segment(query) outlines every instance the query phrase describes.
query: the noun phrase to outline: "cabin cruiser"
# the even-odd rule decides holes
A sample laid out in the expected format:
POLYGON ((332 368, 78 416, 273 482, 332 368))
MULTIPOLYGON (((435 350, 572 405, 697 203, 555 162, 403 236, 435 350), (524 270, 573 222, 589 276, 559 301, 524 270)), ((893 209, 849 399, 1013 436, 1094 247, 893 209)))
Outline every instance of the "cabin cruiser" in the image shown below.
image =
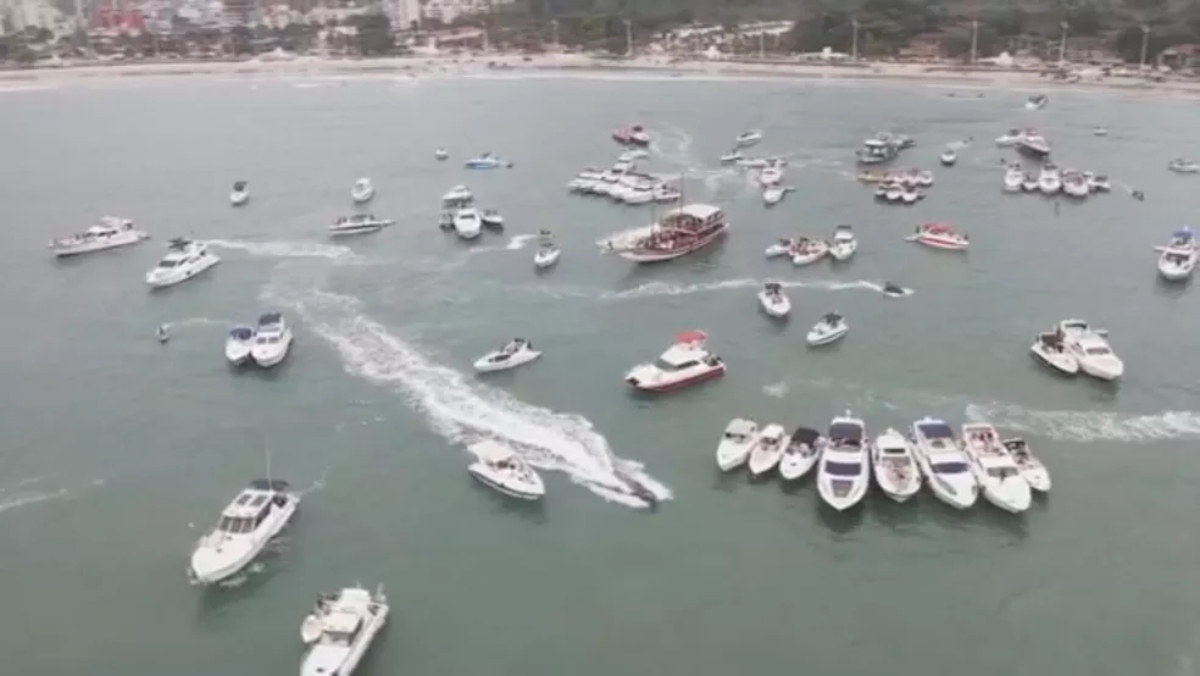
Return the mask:
POLYGON ((914 235, 910 235, 906 240, 916 242, 932 248, 947 250, 964 251, 969 248, 969 239, 967 235, 956 233, 950 225, 934 223, 918 226, 914 235))
POLYGON ((763 310, 770 316, 776 318, 781 318, 786 317, 789 313, 791 308, 790 301, 783 291, 782 285, 778 282, 767 282, 758 295, 759 302, 763 310))
POLYGON ((494 229, 502 229, 504 225, 504 218, 496 209, 485 209, 480 215, 480 219, 482 226, 494 229))
POLYGON ((1024 173, 1019 165, 1013 164, 1008 167, 1004 176, 1004 191, 1012 193, 1021 192, 1024 180, 1024 173))
POLYGON ((449 155, 448 151, 444 148, 440 147, 435 150, 435 158, 440 161, 448 159, 449 155))
POLYGON ((182 238, 175 238, 168 243, 168 252, 145 277, 147 284, 155 288, 171 286, 188 280, 220 262, 220 258, 211 252, 205 244, 182 238))
POLYGON ((1020 513, 1029 509, 1032 499, 1030 486, 1022 477, 1018 467, 1002 444, 994 427, 986 423, 967 423, 962 426, 962 438, 965 452, 986 500, 998 508, 1011 513, 1020 513))
POLYGON ((1200 173, 1200 163, 1187 160, 1182 158, 1178 158, 1168 163, 1168 169, 1174 173, 1189 174, 1200 173))
POLYGON ((870 481, 870 465, 865 446, 865 426, 862 420, 854 418, 848 410, 843 416, 833 418, 827 436, 829 441, 822 454, 818 469, 817 485, 819 494, 825 503, 836 510, 843 511, 860 503, 867 493, 870 481))
POLYGON ((286 358, 293 340, 293 332, 278 312, 261 314, 255 333, 255 340, 251 350, 251 357, 259 366, 267 368, 272 367, 282 362, 286 358))
POLYGON ((358 178, 352 188, 351 194, 352 198, 355 203, 364 203, 372 199, 375 193, 375 189, 369 178, 358 178))
POLYGON ((468 472, 479 481, 508 496, 529 500, 539 500, 545 495, 545 487, 539 474, 511 447, 489 439, 484 439, 468 445, 468 450, 476 458, 468 467, 468 472))
POLYGON ((740 148, 752 146, 760 142, 763 137, 763 132, 760 130, 748 130, 738 135, 735 140, 735 147, 740 148))
POLYGON ((758 425, 753 421, 741 418, 734 418, 727 426, 717 447, 716 458, 718 467, 723 471, 729 471, 738 467, 746 462, 755 446, 758 436, 758 425))
POLYGON ((481 234, 482 219, 479 211, 471 207, 457 209, 453 217, 453 228, 455 232, 460 238, 470 240, 476 239, 481 234))
POLYGON ((225 345, 225 354, 228 361, 234 365, 241 365, 246 363, 250 360, 255 337, 255 329, 245 326, 237 326, 230 330, 225 345))
POLYGON ((1026 110, 1039 110, 1045 107, 1048 102, 1048 97, 1043 94, 1035 94, 1037 95, 1030 96, 1025 105, 1026 110))
POLYGON ((1016 143, 1016 147, 1017 151, 1032 158, 1041 160, 1049 156, 1051 152, 1051 147, 1044 137, 1032 130, 1025 130, 1019 137, 1016 143))
POLYGON ((804 240, 791 250, 792 260, 793 265, 799 267, 811 264, 819 260, 824 257, 829 253, 830 247, 829 243, 821 240, 804 240))
POLYGON ((762 430, 757 439, 749 456, 748 467, 751 475, 757 477, 767 473, 778 465, 784 453, 787 443, 787 437, 786 432, 782 426, 777 424, 768 424, 762 430))
POLYGON ((997 146, 1005 147, 1014 146, 1020 141, 1022 134, 1021 130, 1013 128, 996 138, 995 142, 997 146))
POLYGON ((1039 177, 1031 172, 1025 174, 1024 178, 1021 185, 1021 189, 1025 192, 1035 192, 1039 191, 1039 177))
POLYGON ((745 158, 743 154, 740 150, 736 149, 726 154, 721 156, 719 162, 724 165, 737 163, 745 158))
POLYGON ((1031 349, 1031 353, 1040 361, 1046 365, 1066 375, 1075 375, 1080 369, 1078 361, 1071 353, 1067 352, 1063 344, 1062 335, 1058 332, 1042 332, 1037 335, 1031 349))
POLYGON ((894 429, 890 428, 885 432, 877 437, 870 450, 874 474, 876 482, 886 495, 897 502, 904 502, 917 493, 921 486, 921 474, 916 462, 913 449, 904 436, 894 429))
POLYGON ((879 164, 887 162, 895 158, 899 152, 899 148, 893 143, 889 141, 877 138, 874 138, 865 140, 862 148, 856 154, 858 164, 868 165, 879 164))
POLYGON ((1019 469, 1022 476, 1034 492, 1047 493, 1051 487, 1051 481, 1049 473, 1043 464, 1030 450, 1026 442, 1018 437, 1002 441, 1003 446, 1008 452, 1019 469))
POLYGON ((1090 186, 1087 180, 1081 172, 1075 171, 1067 171, 1062 174, 1061 185, 1061 189, 1067 196, 1078 198, 1084 198, 1088 196, 1090 192, 1090 186))
POLYGON ((838 341, 848 333, 849 327, 842 315, 835 313, 827 313, 807 334, 806 341, 809 346, 822 346, 838 341))
POLYGON ((464 185, 456 185, 444 194, 442 198, 443 205, 447 207, 456 207, 467 206, 473 202, 473 193, 464 185))
POLYGON ((217 525, 197 542, 191 557, 189 574, 198 584, 214 584, 231 578, 251 563, 266 546, 287 524, 296 512, 301 495, 285 481, 261 479, 251 482, 223 511, 217 525))
POLYGON ((939 159, 942 165, 947 167, 952 166, 957 162, 957 153, 952 149, 948 148, 940 155, 939 159))
POLYGON ((705 204, 688 204, 670 211, 657 223, 613 236, 601 241, 600 244, 605 252, 615 252, 625 259, 639 263, 650 263, 672 260, 709 246, 727 232, 728 226, 724 213, 719 207, 705 204))
POLYGON ((514 162, 507 160, 503 160, 494 156, 490 153, 485 153, 478 157, 469 159, 464 163, 464 167, 468 169, 484 170, 502 168, 510 168, 514 166, 514 162))
POLYGON ((791 187, 781 187, 777 185, 769 185, 763 190, 762 197, 765 205, 772 206, 782 201, 786 194, 791 191, 791 187))
POLYGON ((1039 189, 1043 194, 1050 195, 1058 193, 1062 188, 1062 178, 1057 166, 1051 163, 1047 163, 1042 168, 1038 179, 1039 189))
POLYGON ((807 474, 818 461, 827 444, 827 440, 816 430, 801 425, 792 433, 789 443, 779 463, 779 473, 784 480, 796 480, 807 474))
POLYGON ((702 331, 694 330, 678 334, 672 346, 662 353, 656 363, 640 364, 631 369, 625 377, 625 381, 637 390, 657 393, 674 391, 725 375, 726 366, 722 359, 705 349, 707 335, 702 331))
POLYGON ((783 176, 782 170, 776 167, 766 167, 759 172, 758 180, 760 184, 766 187, 775 186, 779 184, 782 180, 783 176))
POLYGON ((534 256, 534 264, 536 268, 541 269, 549 268, 557 262, 561 255, 561 250, 554 242, 551 233, 546 230, 542 230, 539 234, 539 246, 534 256))
POLYGON ((543 353, 534 349, 531 342, 523 338, 514 338, 499 349, 488 353, 474 363, 474 367, 477 372, 492 372, 511 369, 531 362, 539 358, 543 353))
POLYGON ((135 228, 132 220, 110 216, 100 217, 97 223, 83 232, 64 238, 52 240, 48 246, 58 258, 96 252, 136 244, 149 238, 148 234, 135 228))
POLYGON ((1156 247, 1160 254, 1157 266, 1159 276, 1168 281, 1181 281, 1190 278, 1200 256, 1200 252, 1195 241, 1193 231, 1189 226, 1174 232, 1170 245, 1163 247, 1156 247))
POLYGON ((1095 174, 1091 172, 1086 172, 1085 175, 1088 181, 1091 191, 1096 192, 1109 192, 1111 189, 1111 183, 1109 177, 1104 174, 1095 174))
POLYGON ((240 206, 246 204, 250 197, 246 181, 236 181, 233 185, 230 195, 230 201, 232 206, 240 206))
POLYGON ((369 213, 360 213, 347 216, 340 216, 328 229, 331 236, 338 236, 374 233, 394 224, 392 219, 381 218, 369 213))
POLYGON ((829 254, 835 261, 844 261, 848 260, 853 256, 857 249, 858 244, 850 225, 837 225, 834 231, 831 244, 829 248, 829 254))
POLYGON ((929 482, 929 486, 939 500, 957 509, 965 509, 974 505, 978 498, 978 485, 967 458, 952 430, 943 420, 926 417, 912 424, 913 436, 917 460, 929 482))
POLYGON ((301 624, 301 639, 309 647, 301 663, 300 676, 351 676, 380 630, 385 625, 389 611, 388 603, 381 590, 373 594, 362 588, 350 587, 335 593, 322 594, 313 610, 301 624))
POLYGON ((1112 381, 1118 379, 1123 375, 1124 367, 1123 363, 1112 350, 1107 340, 1108 331, 1090 327, 1088 323, 1079 319, 1069 319, 1059 322, 1058 333, 1066 350, 1078 360, 1081 369, 1085 374, 1106 381, 1112 381))

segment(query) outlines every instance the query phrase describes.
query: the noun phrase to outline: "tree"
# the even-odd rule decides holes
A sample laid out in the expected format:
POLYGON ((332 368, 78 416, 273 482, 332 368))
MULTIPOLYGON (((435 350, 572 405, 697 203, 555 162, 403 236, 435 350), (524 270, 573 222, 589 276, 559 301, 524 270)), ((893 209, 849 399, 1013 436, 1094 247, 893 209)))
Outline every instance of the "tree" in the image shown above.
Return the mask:
POLYGON ((390 53, 394 48, 395 44, 390 21, 387 15, 381 12, 353 17, 357 30, 357 47, 361 54, 368 55, 376 55, 390 53))

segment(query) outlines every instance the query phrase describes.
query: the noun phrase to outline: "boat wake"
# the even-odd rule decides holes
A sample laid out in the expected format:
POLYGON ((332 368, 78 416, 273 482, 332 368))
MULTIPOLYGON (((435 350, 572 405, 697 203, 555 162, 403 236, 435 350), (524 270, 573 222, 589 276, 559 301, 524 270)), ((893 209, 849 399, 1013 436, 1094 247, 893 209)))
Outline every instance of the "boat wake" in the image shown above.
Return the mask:
MULTIPOLYGON (((761 287, 766 281, 752 278, 743 278, 716 282, 693 284, 679 284, 667 282, 652 282, 640 285, 634 288, 617 292, 602 292, 600 298, 619 300, 666 296, 676 296, 737 289, 756 289, 761 287)), ((855 290, 867 290, 883 293, 884 285, 866 280, 847 281, 820 280, 804 281, 794 280, 779 282, 785 288, 815 289, 832 291, 855 290)))
POLYGON ((1185 438, 1200 437, 1200 413, 1187 411, 1169 411, 1153 414, 1137 414, 1114 412, 1061 410, 1057 411, 1036 411, 1005 403, 968 404, 964 415, 971 420, 986 420, 1003 429, 1015 430, 1059 440, 1084 442, 1099 441, 1149 442, 1185 438))
POLYGON ((775 383, 764 386, 763 389, 764 394, 777 398, 782 398, 790 392, 790 387, 786 381, 780 381, 775 383))
POLYGON ((168 330, 198 326, 202 326, 225 325, 230 323, 224 320, 214 319, 206 317, 190 317, 182 320, 166 322, 163 326, 168 330))
POLYGON ((499 251, 517 251, 525 248, 528 243, 538 239, 538 234, 520 234, 512 236, 506 244, 502 246, 493 246, 489 245, 472 247, 468 251, 469 254, 474 254, 499 251))
POLYGON ((215 239, 202 242, 210 246, 243 251, 255 256, 278 258, 317 258, 350 260, 359 258, 358 254, 348 247, 308 241, 279 241, 257 242, 215 239))

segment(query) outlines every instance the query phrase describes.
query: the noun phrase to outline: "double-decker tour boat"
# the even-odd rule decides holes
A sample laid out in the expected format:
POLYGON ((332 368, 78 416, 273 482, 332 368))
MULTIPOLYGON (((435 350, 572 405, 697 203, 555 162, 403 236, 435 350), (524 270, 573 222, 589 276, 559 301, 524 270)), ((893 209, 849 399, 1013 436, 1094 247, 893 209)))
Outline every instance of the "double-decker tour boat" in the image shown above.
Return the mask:
POLYGON ((639 263, 650 263, 672 260, 706 247, 725 234, 729 227, 722 210, 718 207, 705 204, 688 204, 666 213, 658 222, 648 226, 616 234, 598 243, 605 252, 614 252, 626 259, 639 263))

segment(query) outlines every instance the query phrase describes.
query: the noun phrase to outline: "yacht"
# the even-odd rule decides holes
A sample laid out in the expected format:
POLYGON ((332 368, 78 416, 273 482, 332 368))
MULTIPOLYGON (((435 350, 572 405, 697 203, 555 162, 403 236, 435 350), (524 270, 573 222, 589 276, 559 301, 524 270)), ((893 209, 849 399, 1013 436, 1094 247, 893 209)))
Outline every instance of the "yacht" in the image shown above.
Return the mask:
POLYGON ((392 219, 381 218, 369 213, 359 213, 348 216, 339 217, 328 229, 331 236, 338 236, 353 235, 377 232, 394 224, 392 219))
POLYGON ((288 355, 293 339, 293 334, 290 327, 278 312, 262 314, 259 319, 255 334, 255 340, 251 350, 251 357, 257 365, 267 368, 272 367, 282 362, 288 355))
POLYGON ((1049 492, 1051 485, 1051 479, 1048 471, 1041 461, 1033 454, 1024 440, 1020 438, 1012 438, 1001 442, 1009 453, 1020 470, 1022 476, 1033 491, 1041 493, 1049 492))
POLYGON ((921 484, 921 474, 916 462, 913 449, 904 436, 894 429, 890 428, 877 437, 870 450, 874 474, 876 482, 886 495, 897 502, 905 502, 919 491, 921 484))
POLYGON ((233 185, 230 195, 230 201, 232 206, 240 206, 247 203, 250 196, 248 190, 248 186, 246 181, 236 181, 233 185))
POLYGON ((370 180, 366 177, 357 179, 352 188, 351 193, 352 198, 355 203, 364 203, 372 199, 375 193, 375 189, 370 180))
POLYGON ((1024 179, 1024 173, 1019 165, 1013 164, 1008 167, 1004 176, 1004 192, 1015 193, 1022 191, 1024 179))
POLYGON ((1051 147, 1044 137, 1032 130, 1027 130, 1021 133, 1015 145, 1018 152, 1035 159, 1042 160, 1051 155, 1051 147))
POLYGON ((676 336, 674 344, 661 355, 656 363, 636 365, 625 377, 626 382, 637 390, 655 393, 670 392, 723 376, 727 370, 723 360, 705 349, 707 335, 702 330, 685 331, 676 336))
POLYGON ((837 225, 834 231, 831 244, 829 250, 829 255, 836 261, 847 261, 855 254, 858 244, 852 229, 850 225, 837 225))
POLYGON ((539 500, 545 495, 545 488, 541 478, 513 448, 495 441, 484 439, 468 445, 468 450, 476 458, 468 467, 468 471, 475 479, 508 496, 528 500, 539 500))
POLYGON ((470 205, 473 201, 473 195, 466 185, 456 185, 446 192, 442 197, 443 206, 448 207, 458 207, 470 205))
POLYGON ((1062 188, 1062 180, 1061 175, 1057 167, 1053 164, 1047 163, 1042 168, 1038 179, 1039 189, 1043 194, 1050 195, 1058 193, 1062 188))
POLYGON ((351 676, 380 630, 384 627, 390 610, 382 589, 372 593, 360 587, 350 587, 335 593, 323 594, 318 600, 315 607, 301 624, 301 638, 309 647, 301 663, 300 676, 351 676))
POLYGON ((471 207, 466 207, 458 210, 453 217, 453 228, 455 232, 460 238, 469 240, 476 239, 481 234, 482 219, 480 213, 475 209, 471 207))
POLYGON ((978 499, 978 485, 968 460, 951 427, 942 420, 926 417, 913 423, 912 428, 917 461, 928 480, 929 486, 939 500, 957 509, 966 509, 972 507, 978 499))
POLYGON ((139 243, 149 238, 148 234, 135 228, 132 220, 110 216, 103 216, 92 226, 83 232, 64 238, 52 240, 48 245, 57 257, 65 257, 101 251, 139 243))
POLYGON ((740 466, 746 462, 755 446, 759 434, 757 424, 753 421, 741 418, 734 418, 726 427, 717 448, 716 457, 718 467, 723 471, 730 471, 740 466))
POLYGON ((1078 360, 1080 368, 1085 374, 1106 381, 1118 380, 1123 374, 1124 366, 1122 360, 1118 358, 1112 350, 1107 340, 1108 331, 1090 327, 1088 323, 1079 319, 1069 319, 1059 322, 1058 333, 1066 350, 1078 360))
POLYGON ((190 279, 220 262, 220 258, 211 252, 205 244, 182 238, 175 238, 168 243, 168 252, 145 277, 147 284, 154 288, 168 287, 190 279))
POLYGON ((301 495, 285 481, 261 479, 252 481, 224 510, 216 526, 198 541, 191 556, 190 575, 197 584, 215 584, 233 577, 253 561, 273 538, 286 526, 297 510, 301 495))
POLYGON ((543 353, 534 349, 531 342, 523 338, 514 338, 499 349, 490 352, 479 359, 474 364, 474 369, 478 372, 492 372, 511 369, 531 362, 539 358, 543 353))
POLYGON ((789 481, 798 479, 807 474, 818 461, 827 444, 827 440, 816 430, 800 425, 792 434, 788 445, 779 463, 779 472, 782 479, 789 481))
POLYGON ((817 485, 820 496, 826 504, 838 511, 844 511, 860 503, 865 496, 870 484, 870 464, 866 449, 865 426, 862 420, 854 418, 848 410, 843 416, 833 418, 827 436, 829 441, 822 454, 818 469, 817 485))
POLYGON ((787 447, 788 439, 786 432, 783 427, 777 424, 768 424, 761 431, 749 456, 748 467, 751 475, 757 477, 762 476, 776 467, 779 463, 787 447))
POLYGON ((1011 513, 1022 513, 1031 506, 1032 496, 1030 486, 1022 476, 1018 466, 1002 443, 994 427, 986 423, 967 423, 962 426, 962 438, 965 451, 986 500, 998 508, 1011 513))
POLYGON ((1171 243, 1164 247, 1156 247, 1160 254, 1157 266, 1159 276, 1168 281, 1182 281, 1191 277, 1200 254, 1200 250, 1197 246, 1192 229, 1188 226, 1174 233, 1171 243))
POLYGON ((225 345, 225 354, 227 359, 231 364, 239 366, 248 362, 251 358, 251 353, 255 338, 255 329, 245 326, 239 326, 230 330, 225 345))

